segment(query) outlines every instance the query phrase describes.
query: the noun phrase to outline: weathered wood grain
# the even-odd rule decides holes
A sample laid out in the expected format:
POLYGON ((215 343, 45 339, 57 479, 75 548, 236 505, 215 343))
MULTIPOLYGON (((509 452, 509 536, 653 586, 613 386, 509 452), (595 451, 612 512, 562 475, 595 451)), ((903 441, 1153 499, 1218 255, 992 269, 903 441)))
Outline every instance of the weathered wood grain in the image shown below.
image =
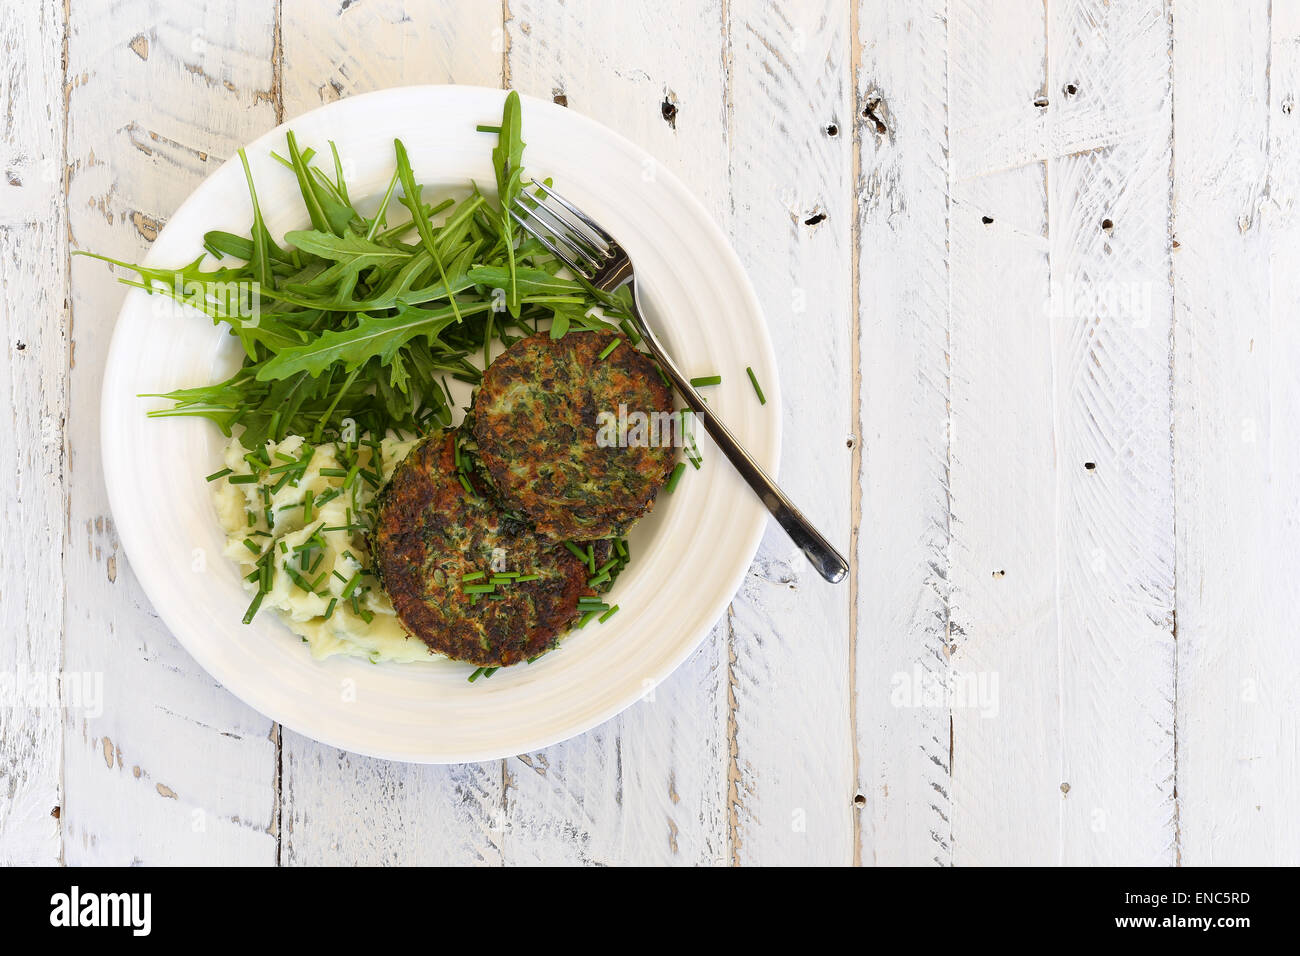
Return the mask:
MULTIPOLYGON (((66 671, 103 675, 103 715, 69 712, 64 728, 65 854, 68 863, 273 863, 277 855, 276 746, 272 722, 245 707, 201 670, 160 623, 135 580, 115 534, 101 474, 98 407, 104 361, 123 291, 101 263, 78 258, 72 261, 70 402, 67 433, 69 496, 66 551, 65 650, 66 671)), ((67 122, 69 241, 73 249, 93 250, 129 260, 142 257, 166 217, 220 161, 275 120, 271 96, 274 7, 271 3, 198 2, 162 7, 146 0, 107 4, 82 0, 71 5, 67 39, 67 122)), ((203 573, 180 567, 178 574, 203 573)))
POLYGON ((1169 23, 1162 3, 1112 4, 1084 1, 1048 5, 962 4, 950 18, 950 98, 953 135, 951 361, 952 666, 956 680, 996 682, 996 715, 967 699, 953 706, 954 863, 1171 863, 1174 859, 1173 736, 1173 531, 1170 384, 1169 177, 1171 150, 1169 23), (1020 131, 1012 148, 988 149, 996 129, 1020 131), (1057 124, 1101 131, 1097 137, 1056 136, 1057 124))
POLYGON ((948 86, 946 5, 942 2, 906 6, 863 2, 857 6, 854 35, 856 100, 849 128, 854 136, 857 227, 853 263, 857 322, 857 468, 855 493, 854 702, 859 829, 854 858, 866 864, 946 864, 952 860, 949 707, 918 699, 911 688, 919 679, 945 679, 948 672, 950 533, 948 514, 949 375, 948 316, 951 288, 948 243, 948 86))
POLYGON ((1300 863, 1300 832, 1292 809, 1300 793, 1297 705, 1300 665, 1293 618, 1299 593, 1290 560, 1300 508, 1295 423, 1300 417, 1300 338, 1297 334, 1300 172, 1296 160, 1300 139, 1300 4, 1255 2, 1226 7, 1212 3, 1177 4, 1174 20, 1175 119, 1178 127, 1174 166, 1175 399, 1178 667, 1177 785, 1180 862, 1189 865, 1300 863))
POLYGON ((57 680, 61 669, 65 478, 64 439, 68 345, 65 321, 66 268, 61 54, 64 18, 61 4, 48 0, 43 3, 0 6, 0 104, 0 282, 0 387, 13 416, 0 433, 0 459, 6 484, 0 528, 0 602, 4 608, 0 661, 0 862, 51 865, 60 859, 60 707, 93 706, 94 683, 61 690, 57 680))
MULTIPOLYGON (((731 241, 756 289, 777 354, 783 389, 782 486, 829 539, 847 552, 850 525, 852 348, 853 110, 848 4, 832 1, 782 5, 746 1, 727 4, 728 123, 727 130, 731 193, 727 219, 731 241)), ((770 522, 761 549, 731 610, 728 673, 735 755, 733 771, 734 861, 739 864, 840 865, 852 862, 855 804, 849 698, 849 594, 847 586, 826 584, 776 524, 770 522)))

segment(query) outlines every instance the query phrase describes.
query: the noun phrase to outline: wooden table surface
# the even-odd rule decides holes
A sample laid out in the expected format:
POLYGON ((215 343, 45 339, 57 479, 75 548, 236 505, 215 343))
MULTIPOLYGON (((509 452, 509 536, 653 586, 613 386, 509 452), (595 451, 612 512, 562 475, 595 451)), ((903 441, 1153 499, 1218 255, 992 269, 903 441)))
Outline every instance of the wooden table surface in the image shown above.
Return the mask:
POLYGON ((1300 4, 1295 0, 908 0, 481 2, 477 0, 44 0, 0 5, 0 267, 1 383, 14 417, 0 432, 4 476, 0 603, 0 862, 46 863, 1181 864, 1300 862, 1300 645, 1295 624, 1300 396, 1300 221, 1300 4), (140 258, 179 202, 239 146, 294 114, 355 93, 419 82, 507 86, 564 103, 633 139, 683 179, 724 225, 763 302, 787 397, 781 480, 855 563, 849 584, 824 585, 774 525, 723 621, 652 699, 574 741, 490 764, 419 768, 353 756, 293 734, 246 707, 204 673, 160 624, 120 548, 102 482, 97 409, 107 347, 124 289, 74 248, 140 258))

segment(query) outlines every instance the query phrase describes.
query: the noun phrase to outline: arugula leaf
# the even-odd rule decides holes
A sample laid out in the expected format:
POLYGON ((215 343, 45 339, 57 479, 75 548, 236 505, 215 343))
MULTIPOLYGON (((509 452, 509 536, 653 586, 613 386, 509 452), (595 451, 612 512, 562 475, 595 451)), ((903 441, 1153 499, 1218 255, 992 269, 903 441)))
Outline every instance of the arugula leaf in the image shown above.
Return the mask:
POLYGON ((521 108, 518 94, 513 90, 506 96, 497 146, 491 154, 497 180, 501 236, 503 240, 509 278, 506 287, 507 306, 512 316, 518 318, 520 305, 519 292, 516 280, 516 265, 511 208, 522 187, 522 156, 524 145, 521 136, 521 108))
MULTIPOLYGON (((394 139, 394 146, 398 173, 402 183, 404 196, 402 202, 410 211, 422 241, 437 267, 444 285, 450 285, 438 246, 433 234, 432 227, 420 198, 421 189, 416 185, 406 150, 400 139, 394 139)), ((453 297, 450 301, 452 310, 458 323, 463 320, 453 297)))
MULTIPOLYGON (((284 378, 304 370, 316 376, 331 364, 341 362, 348 371, 377 356, 387 365, 399 348, 420 334, 435 341, 444 328, 459 321, 460 312, 450 306, 442 309, 426 310, 408 306, 399 306, 394 316, 360 315, 357 326, 350 329, 325 332, 311 343, 281 350, 261 367, 257 374, 259 380, 284 378)), ((463 310, 470 314, 486 311, 491 303, 478 303, 463 310)))

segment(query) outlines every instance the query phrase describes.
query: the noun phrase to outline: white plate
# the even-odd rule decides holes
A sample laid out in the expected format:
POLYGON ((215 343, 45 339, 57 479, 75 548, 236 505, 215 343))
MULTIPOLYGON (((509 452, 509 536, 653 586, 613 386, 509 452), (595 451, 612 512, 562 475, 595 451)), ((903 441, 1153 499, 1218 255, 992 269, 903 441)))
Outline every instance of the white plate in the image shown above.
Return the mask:
MULTIPOLYGON (((128 293, 115 329, 104 382, 101 421, 106 481, 116 525, 137 577, 165 623, 204 669, 249 705, 297 732, 350 751, 398 760, 433 763, 481 761, 535 750, 588 730, 636 702, 690 655, 721 615, 754 556, 767 518, 759 502, 701 432, 702 470, 687 469, 679 485, 632 534, 633 559, 611 598, 622 607, 615 617, 568 636, 557 652, 469 684, 470 666, 448 661, 399 665, 348 659, 312 660, 305 646, 268 612, 246 627, 240 620, 248 601, 234 565, 220 556, 224 541, 204 476, 219 468, 224 437, 204 419, 147 419, 145 412, 169 403, 136 396, 209 383, 239 363, 236 340, 196 311, 177 316, 162 296, 128 293)), ((523 126, 527 172, 553 176, 558 188, 608 228, 631 251, 650 319, 687 374, 722 373, 725 384, 708 391, 713 406, 764 466, 773 472, 779 457, 780 400, 774 355, 754 292, 720 229, 684 186, 635 145, 568 108, 524 97, 523 126), (744 371, 752 365, 769 399, 760 407, 744 371)), ((499 122, 504 92, 476 87, 428 86, 392 89, 331 103, 267 134, 247 147, 261 206, 274 237, 307 224, 294 176, 268 155, 284 150, 284 131, 291 126, 303 146, 337 142, 353 197, 382 195, 393 171, 392 140, 401 137, 427 196, 474 179, 486 190, 494 183, 489 154, 496 138, 475 131, 476 124, 499 122)), ((156 266, 182 265, 201 253, 202 233, 213 228, 246 234, 252 214, 237 156, 210 175, 171 218, 145 261, 156 266)))

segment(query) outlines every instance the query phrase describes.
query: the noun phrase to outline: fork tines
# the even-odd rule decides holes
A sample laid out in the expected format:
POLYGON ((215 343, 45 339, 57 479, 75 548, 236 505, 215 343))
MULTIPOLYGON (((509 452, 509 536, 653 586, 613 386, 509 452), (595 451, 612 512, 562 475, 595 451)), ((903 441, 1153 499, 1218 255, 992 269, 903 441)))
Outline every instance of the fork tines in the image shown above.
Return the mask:
POLYGON ((528 233, 538 240, 548 251, 572 270, 590 281, 618 248, 613 238, 591 219, 545 184, 535 180, 528 184, 538 191, 531 195, 524 193, 515 199, 510 213, 512 218, 528 233))

